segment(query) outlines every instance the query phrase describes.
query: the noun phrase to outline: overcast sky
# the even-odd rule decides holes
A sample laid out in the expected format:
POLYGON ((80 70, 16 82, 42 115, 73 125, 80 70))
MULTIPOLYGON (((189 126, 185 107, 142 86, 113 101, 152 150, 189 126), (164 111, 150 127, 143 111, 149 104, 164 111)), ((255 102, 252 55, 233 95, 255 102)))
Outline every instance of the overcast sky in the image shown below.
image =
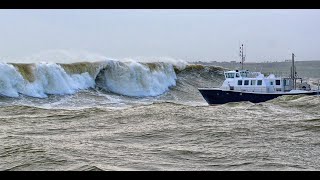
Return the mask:
POLYGON ((142 56, 143 57, 170 57, 191 60, 211 60, 222 61, 239 60, 239 43, 244 43, 246 47, 247 61, 280 61, 291 58, 291 53, 295 52, 297 60, 320 60, 320 10, 236 10, 163 10, 155 9, 135 10, 131 9, 123 10, 68 10, 64 9, 58 10, 29 10, 25 9, 19 10, 8 10, 0 9, 0 59, 23 57, 49 50, 71 50, 91 52, 114 58, 121 58, 142 56))

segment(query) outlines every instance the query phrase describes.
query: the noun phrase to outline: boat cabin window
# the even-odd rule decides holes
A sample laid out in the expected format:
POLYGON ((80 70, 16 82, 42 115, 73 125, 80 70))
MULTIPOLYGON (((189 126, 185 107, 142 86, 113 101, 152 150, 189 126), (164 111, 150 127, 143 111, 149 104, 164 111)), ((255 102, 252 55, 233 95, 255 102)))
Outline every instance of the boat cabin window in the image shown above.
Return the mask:
POLYGON ((238 73, 236 73, 236 77, 240 77, 240 74, 238 73))
POLYGON ((290 84, 290 80, 288 80, 284 79, 284 84, 285 86, 289 86, 290 84))
POLYGON ((225 73, 227 79, 228 78, 234 78, 234 73, 225 73))
POLYGON ((270 81, 270 85, 273 85, 275 83, 272 81, 270 81))
POLYGON ((276 85, 280 85, 280 80, 276 80, 276 85))
POLYGON ((249 85, 249 80, 244 80, 244 85, 249 85))
POLYGON ((242 80, 238 80, 238 85, 242 85, 242 80))
POLYGON ((251 80, 251 85, 256 85, 256 80, 251 80))
POLYGON ((257 85, 262 85, 262 80, 258 80, 257 83, 257 85))

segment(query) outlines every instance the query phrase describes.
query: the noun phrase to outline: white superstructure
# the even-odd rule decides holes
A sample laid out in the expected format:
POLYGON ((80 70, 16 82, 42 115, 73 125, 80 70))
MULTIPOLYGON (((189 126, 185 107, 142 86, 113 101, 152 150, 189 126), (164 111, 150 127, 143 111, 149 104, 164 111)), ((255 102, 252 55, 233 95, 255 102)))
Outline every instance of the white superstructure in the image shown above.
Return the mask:
MULTIPOLYGON (((250 92, 273 93, 281 92, 281 93, 285 92, 289 92, 293 90, 293 80, 290 78, 276 77, 275 75, 271 74, 269 76, 265 77, 262 73, 258 72, 251 72, 247 70, 235 70, 233 71, 228 71, 224 72, 225 77, 226 79, 220 88, 221 89, 228 90, 241 91, 250 92)), ((309 85, 305 83, 301 83, 299 86, 299 90, 310 90, 310 85, 309 85)))

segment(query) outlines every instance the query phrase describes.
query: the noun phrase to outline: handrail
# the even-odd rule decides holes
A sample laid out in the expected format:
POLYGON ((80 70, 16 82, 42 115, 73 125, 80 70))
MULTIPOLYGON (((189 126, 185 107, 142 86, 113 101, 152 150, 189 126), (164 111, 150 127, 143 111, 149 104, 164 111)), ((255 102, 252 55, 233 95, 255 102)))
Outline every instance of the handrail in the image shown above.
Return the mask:
POLYGON ((318 84, 317 97, 319 98, 317 98, 319 102, 320 98, 320 94, 319 96, 320 91, 319 93, 320 85, 320 80, 318 80, 318 84))

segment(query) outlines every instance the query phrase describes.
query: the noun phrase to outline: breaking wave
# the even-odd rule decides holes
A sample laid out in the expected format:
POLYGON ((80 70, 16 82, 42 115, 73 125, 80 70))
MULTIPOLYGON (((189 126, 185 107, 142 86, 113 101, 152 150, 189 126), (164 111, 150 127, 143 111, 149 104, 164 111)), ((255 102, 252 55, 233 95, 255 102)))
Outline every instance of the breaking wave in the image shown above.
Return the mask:
POLYGON ((47 97, 50 94, 59 94, 57 95, 72 94, 78 90, 94 87, 95 84, 94 79, 90 76, 88 72, 84 72, 80 74, 67 74, 66 72, 60 65, 52 63, 26 64, 27 65, 19 64, 10 64, 0 63, 0 94, 6 96, 13 97, 17 97, 21 94, 34 97, 43 98, 47 97))
POLYGON ((137 96, 141 97, 146 96, 156 96, 161 94, 170 89, 168 88, 176 85, 176 75, 173 68, 172 64, 159 63, 145 64, 134 62, 125 63, 118 61, 110 61, 107 67, 100 71, 99 75, 96 80, 99 86, 106 90, 119 94, 130 96, 137 96))
POLYGON ((59 63, 49 63, 45 62, 25 64, 19 63, 0 63, 0 95, 11 97, 19 97, 20 94, 38 98, 45 98, 49 95, 60 95, 73 94, 81 90, 96 88, 102 89, 106 91, 121 95, 136 97, 157 96, 169 91, 173 88, 177 90, 181 86, 188 86, 187 84, 199 85, 200 81, 195 79, 200 77, 208 80, 216 77, 223 68, 189 64, 185 63, 173 63, 169 61, 165 62, 137 62, 133 60, 122 61, 112 60, 106 60, 97 62, 80 62, 67 64, 59 63))

